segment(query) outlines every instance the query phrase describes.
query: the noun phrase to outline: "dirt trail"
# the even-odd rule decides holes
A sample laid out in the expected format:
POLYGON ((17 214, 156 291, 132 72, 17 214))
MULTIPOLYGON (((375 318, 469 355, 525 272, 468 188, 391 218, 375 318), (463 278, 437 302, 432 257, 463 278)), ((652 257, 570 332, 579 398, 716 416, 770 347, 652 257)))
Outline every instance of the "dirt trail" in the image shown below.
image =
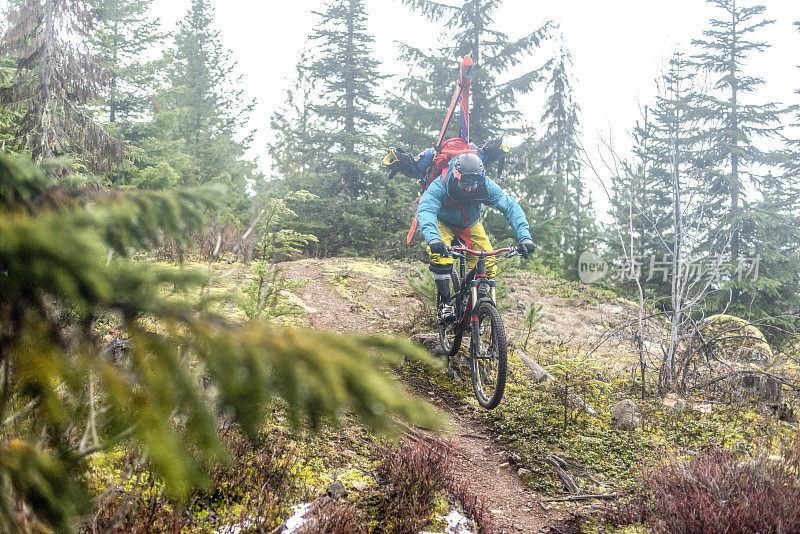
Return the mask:
MULTIPOLYGON (((559 523, 563 515, 557 511, 546 512, 538 504, 539 496, 522 485, 516 474, 516 467, 509 461, 510 452, 497 444, 489 431, 466 407, 432 384, 420 378, 408 378, 409 385, 420 395, 427 398, 452 416, 453 428, 449 437, 456 451, 457 478, 466 482, 488 506, 493 521, 500 533, 535 533, 557 531, 549 528, 559 523)), ((369 272, 369 266, 357 263, 353 270, 351 260, 303 260, 293 263, 287 271, 289 278, 309 282, 297 292, 307 306, 310 325, 315 328, 362 333, 388 332, 394 333, 407 328, 412 316, 410 309, 419 303, 410 296, 410 289, 401 275, 398 280, 383 278, 369 272), (358 277, 353 272, 358 270, 362 271, 358 277)))

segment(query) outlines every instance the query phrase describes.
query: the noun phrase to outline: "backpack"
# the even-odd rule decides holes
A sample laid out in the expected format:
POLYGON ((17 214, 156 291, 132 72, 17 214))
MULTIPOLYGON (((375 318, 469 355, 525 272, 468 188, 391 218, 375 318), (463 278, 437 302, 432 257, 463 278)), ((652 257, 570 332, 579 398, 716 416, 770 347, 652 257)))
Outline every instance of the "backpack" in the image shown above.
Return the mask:
MULTIPOLYGON (((442 143, 440 150, 435 155, 431 164, 431 169, 428 175, 420 180, 421 190, 419 194, 420 199, 424 192, 431 184, 435 180, 440 177, 444 180, 447 168, 450 161, 459 154, 470 153, 477 154, 477 150, 471 146, 461 137, 456 137, 448 139, 442 143)), ((407 235, 407 242, 409 245, 418 226, 418 219, 415 211, 414 219, 407 235)))
POLYGON ((477 150, 471 146, 462 137, 454 137, 444 141, 440 149, 436 154, 431 164, 431 170, 427 177, 420 181, 423 193, 434 180, 443 175, 443 173, 452 159, 458 155, 468 153, 477 154, 477 150))

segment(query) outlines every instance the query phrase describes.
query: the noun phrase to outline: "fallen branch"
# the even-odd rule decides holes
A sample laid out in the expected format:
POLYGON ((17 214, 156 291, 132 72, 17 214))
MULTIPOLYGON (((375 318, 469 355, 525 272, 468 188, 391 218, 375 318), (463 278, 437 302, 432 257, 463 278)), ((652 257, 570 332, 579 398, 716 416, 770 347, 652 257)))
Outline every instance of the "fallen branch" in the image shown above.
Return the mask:
MULTIPOLYGON (((543 383, 556 381, 555 377, 544 368, 520 350, 516 351, 523 363, 530 371, 536 383, 543 383)), ((582 398, 578 395, 573 393, 569 395, 568 400, 572 408, 580 408, 590 415, 596 415, 597 411, 582 398)))
POLYGON ((579 490, 578 487, 572 479, 562 468, 559 461, 561 459, 557 459, 551 455, 546 455, 545 461, 555 470, 568 492, 572 494, 578 494, 579 490))
POLYGON ((587 494, 573 495, 556 498, 547 499, 543 499, 539 501, 540 503, 555 502, 582 501, 584 500, 599 499, 604 499, 608 500, 617 498, 620 496, 614 492, 610 494, 587 494))
POLYGON ((796 380, 789 379, 763 371, 755 370, 744 370, 736 370, 726 374, 714 378, 700 384, 692 387, 692 389, 701 389, 727 379, 739 376, 763 376, 774 380, 786 386, 795 391, 800 391, 800 386, 796 380))

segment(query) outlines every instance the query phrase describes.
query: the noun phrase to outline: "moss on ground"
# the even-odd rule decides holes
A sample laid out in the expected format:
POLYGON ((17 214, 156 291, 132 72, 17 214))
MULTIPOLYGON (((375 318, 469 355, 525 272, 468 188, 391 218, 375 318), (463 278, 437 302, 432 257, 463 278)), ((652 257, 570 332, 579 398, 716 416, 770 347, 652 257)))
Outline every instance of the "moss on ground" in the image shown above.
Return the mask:
POLYGON ((778 452, 784 443, 790 442, 793 430, 770 415, 760 412, 756 405, 712 405, 711 413, 705 413, 689 408, 678 411, 666 408, 659 398, 635 399, 643 414, 644 428, 632 431, 619 430, 613 427, 610 415, 612 406, 620 400, 632 397, 627 380, 598 377, 609 382, 607 390, 599 389, 588 395, 578 385, 576 391, 599 413, 590 415, 584 411, 568 408, 565 428, 563 390, 560 383, 532 385, 523 366, 515 356, 509 360, 511 374, 502 403, 494 411, 480 411, 479 415, 508 443, 521 454, 525 466, 537 475, 530 485, 533 489, 550 494, 563 493, 564 488, 549 466, 542 461, 546 453, 552 453, 564 458, 577 483, 592 491, 600 490, 591 478, 607 487, 625 485, 633 480, 642 464, 653 465, 670 456, 691 456, 713 443, 751 456, 766 451, 778 452), (595 475, 580 477, 585 468, 595 475))

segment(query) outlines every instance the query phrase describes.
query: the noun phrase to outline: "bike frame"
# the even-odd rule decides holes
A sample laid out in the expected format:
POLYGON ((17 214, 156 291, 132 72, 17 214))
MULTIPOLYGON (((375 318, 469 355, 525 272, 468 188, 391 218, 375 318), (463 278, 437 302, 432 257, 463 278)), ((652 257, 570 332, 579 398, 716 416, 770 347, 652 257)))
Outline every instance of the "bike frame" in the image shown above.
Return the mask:
MULTIPOLYGON (((463 247, 454 247, 450 249, 452 254, 460 259, 459 266, 460 282, 461 286, 456 297, 456 309, 457 315, 460 319, 460 327, 464 330, 470 329, 471 339, 470 347, 479 347, 479 320, 478 313, 481 302, 489 302, 494 306, 496 302, 495 282, 486 278, 486 258, 509 252, 516 249, 508 248, 503 248, 491 251, 478 251, 463 247), (466 272, 466 253, 479 257, 476 267, 470 271, 468 276, 466 272), (479 289, 482 284, 489 286, 489 298, 478 299, 479 289), (462 316, 460 308, 463 302, 467 289, 470 293, 462 316)), ((473 353, 472 358, 480 358, 479 354, 473 353)), ((476 352, 472 348, 470 352, 476 352)))

